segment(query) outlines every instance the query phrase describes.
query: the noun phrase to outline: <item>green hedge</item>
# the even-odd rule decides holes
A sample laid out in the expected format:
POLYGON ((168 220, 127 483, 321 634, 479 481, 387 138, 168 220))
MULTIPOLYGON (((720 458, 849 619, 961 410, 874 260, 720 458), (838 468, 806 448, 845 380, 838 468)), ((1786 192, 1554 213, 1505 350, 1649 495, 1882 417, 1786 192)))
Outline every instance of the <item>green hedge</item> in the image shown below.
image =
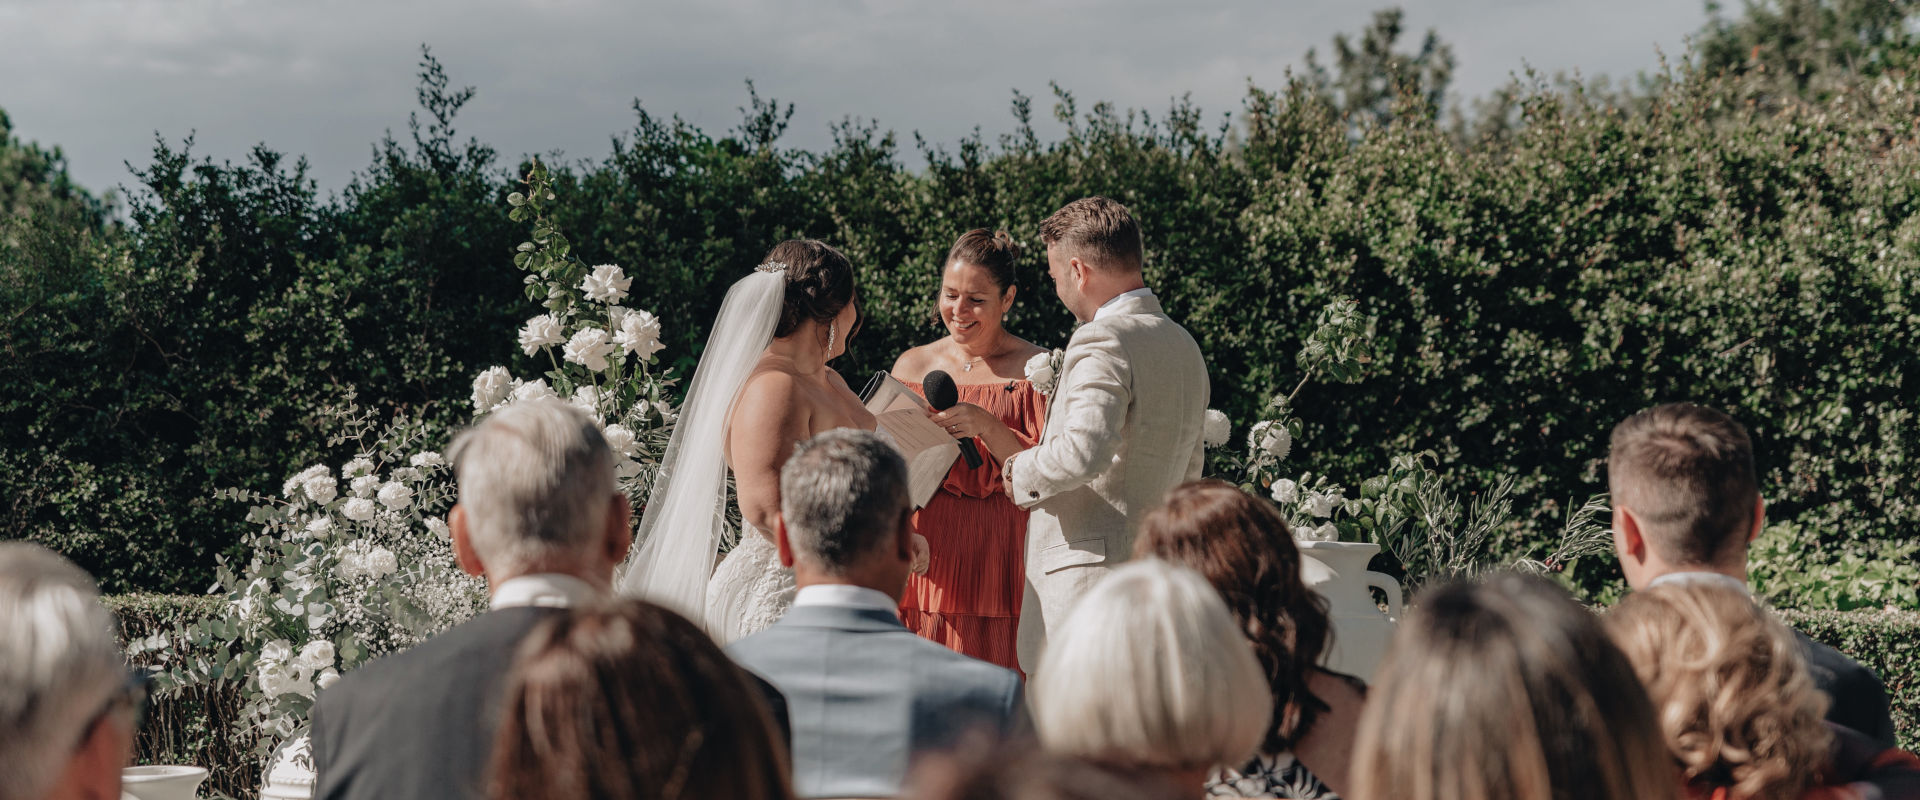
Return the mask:
POLYGON ((1901 748, 1920 753, 1920 613, 1908 611, 1789 611, 1781 612, 1786 622, 1810 637, 1842 652, 1875 671, 1886 685, 1891 699, 1893 719, 1901 748))

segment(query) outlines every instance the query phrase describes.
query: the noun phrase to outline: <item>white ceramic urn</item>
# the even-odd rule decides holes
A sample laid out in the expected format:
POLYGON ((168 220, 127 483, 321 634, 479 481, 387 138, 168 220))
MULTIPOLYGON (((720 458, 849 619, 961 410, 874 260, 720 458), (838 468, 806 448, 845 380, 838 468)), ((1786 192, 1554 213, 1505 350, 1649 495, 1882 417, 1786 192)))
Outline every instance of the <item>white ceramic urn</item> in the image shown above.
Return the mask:
POLYGON ((175 765, 131 766, 122 770, 122 789, 125 795, 136 800, 195 800, 198 787, 208 776, 208 770, 199 766, 175 765))
POLYGON ((263 783, 260 793, 260 800, 309 800, 313 795, 316 781, 309 734, 303 732, 280 745, 273 754, 263 776, 263 783))
POLYGON ((1374 543, 1312 541, 1295 541, 1302 555, 1301 568, 1303 582, 1328 600, 1332 642, 1321 660, 1326 668, 1358 677, 1371 682, 1373 674, 1386 652, 1403 607, 1402 588, 1390 575, 1366 570, 1367 563, 1381 549, 1374 543), (1369 588, 1380 588, 1387 596, 1389 611, 1382 615, 1369 588))

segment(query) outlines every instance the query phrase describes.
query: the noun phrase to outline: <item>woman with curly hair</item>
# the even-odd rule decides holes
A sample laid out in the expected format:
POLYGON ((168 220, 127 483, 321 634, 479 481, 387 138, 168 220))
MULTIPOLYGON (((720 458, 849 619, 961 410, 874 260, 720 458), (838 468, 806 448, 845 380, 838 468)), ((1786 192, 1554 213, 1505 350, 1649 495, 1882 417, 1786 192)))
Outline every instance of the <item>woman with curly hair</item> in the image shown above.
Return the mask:
POLYGON ((1187 483, 1173 489, 1164 505, 1147 515, 1135 544, 1135 557, 1153 557, 1196 570, 1220 593, 1255 652, 1273 696, 1274 712, 1259 752, 1250 762, 1217 772, 1209 782, 1210 795, 1337 800, 1346 783, 1357 722, 1365 697, 1365 684, 1352 676, 1331 672, 1317 665, 1329 641, 1329 623, 1325 600, 1308 588, 1301 579, 1299 554, 1286 519, 1274 505, 1223 481, 1207 479, 1187 483))
POLYGON ((1633 593, 1605 617, 1608 632, 1626 654, 1656 706, 1660 726, 1675 761, 1687 796, 1699 800, 1838 800, 1873 797, 1892 799, 1920 797, 1920 760, 1900 750, 1882 750, 1863 734, 1822 721, 1830 701, 1814 685, 1792 632, 1737 587, 1702 582, 1659 585, 1633 593))

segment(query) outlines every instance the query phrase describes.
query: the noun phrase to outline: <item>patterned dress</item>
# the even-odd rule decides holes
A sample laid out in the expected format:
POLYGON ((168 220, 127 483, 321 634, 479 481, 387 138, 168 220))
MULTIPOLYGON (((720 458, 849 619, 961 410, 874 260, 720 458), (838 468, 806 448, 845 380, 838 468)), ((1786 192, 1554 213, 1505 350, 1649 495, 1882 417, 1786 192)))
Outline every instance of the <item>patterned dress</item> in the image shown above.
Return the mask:
MULTIPOLYGON (((1284 798, 1306 800, 1340 800, 1340 796, 1328 787, 1291 753, 1283 751, 1278 753, 1261 753, 1237 769, 1219 769, 1210 776, 1207 783, 1207 798, 1284 798)), ((1330 671, 1332 676, 1341 680, 1364 696, 1367 689, 1365 682, 1353 676, 1330 671)))
MULTIPOLYGON (((1001 487, 1001 457, 980 446, 984 464, 972 469, 957 459, 939 491, 915 517, 916 530, 928 540, 932 560, 928 572, 910 578, 901 605, 901 618, 909 630, 966 655, 1018 671, 1016 643, 1024 580, 1023 558, 1029 513, 1015 505, 1001 487)), ((960 401, 981 407, 1004 422, 1027 447, 1037 443, 1043 430, 1047 398, 1024 379, 1006 382, 958 386, 960 401)), ((924 395, 921 385, 909 382, 907 386, 924 395)))

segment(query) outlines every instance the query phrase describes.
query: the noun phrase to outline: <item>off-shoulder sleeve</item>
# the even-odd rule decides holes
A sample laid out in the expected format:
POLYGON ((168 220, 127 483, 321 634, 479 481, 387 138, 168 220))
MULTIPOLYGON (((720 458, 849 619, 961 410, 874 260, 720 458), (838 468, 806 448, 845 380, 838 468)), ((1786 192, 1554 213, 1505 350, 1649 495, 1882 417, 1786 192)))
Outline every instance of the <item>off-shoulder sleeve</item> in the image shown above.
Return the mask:
MULTIPOLYGON (((958 386, 961 401, 982 407, 1006 424, 1025 447, 1030 448, 1038 443, 1044 430, 1047 399, 1025 379, 998 383, 958 386)), ((946 492, 963 497, 986 497, 1003 492, 1002 465, 1004 457, 983 446, 980 450, 983 463, 979 468, 969 468, 963 460, 956 459, 942 487, 946 492)), ((919 383, 904 382, 910 389, 924 396, 924 389, 919 383)))

